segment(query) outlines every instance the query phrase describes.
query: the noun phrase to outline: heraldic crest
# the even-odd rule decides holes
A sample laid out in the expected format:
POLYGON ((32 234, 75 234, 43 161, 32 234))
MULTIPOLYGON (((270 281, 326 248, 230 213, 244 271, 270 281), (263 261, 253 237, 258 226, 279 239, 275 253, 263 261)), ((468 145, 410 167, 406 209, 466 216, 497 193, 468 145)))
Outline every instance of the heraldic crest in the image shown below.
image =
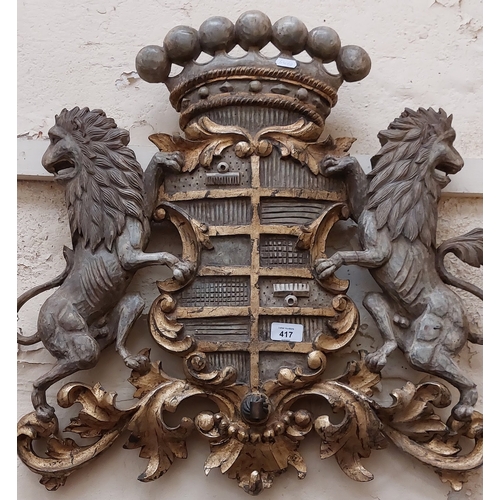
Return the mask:
POLYGON ((128 145, 130 136, 101 110, 63 109, 49 132, 50 143, 41 163, 64 186, 73 248, 64 248, 67 267, 59 277, 24 293, 18 300, 18 309, 41 292, 57 288, 40 309, 36 332, 31 336, 17 334, 20 345, 42 344, 57 360, 48 373, 33 382, 33 412, 21 418, 18 425, 18 455, 50 491, 64 485, 68 476, 105 451, 122 435, 129 436, 125 448, 137 449, 148 464, 138 480, 153 481, 167 472, 175 458, 187 458, 187 437, 199 433, 210 443, 204 472, 218 467, 252 496, 271 486, 274 478, 292 466, 303 479, 307 470, 298 445, 311 432, 321 436, 321 458, 334 457, 345 474, 357 482, 373 479, 361 460, 390 443, 429 466, 455 489, 461 489, 467 472, 482 465, 482 415, 474 409, 478 396, 475 383, 462 372, 454 357, 469 342, 482 344, 482 335, 468 322, 462 301, 449 284, 482 298, 481 290, 453 276, 444 266, 444 256, 451 252, 471 266, 482 266, 482 229, 436 245, 437 204, 443 189, 464 164, 453 144, 452 116, 441 109, 406 109, 378 135, 381 146, 367 175, 348 151, 355 138, 320 139, 341 84, 365 79, 372 67, 368 54, 359 46, 343 45, 334 29, 320 26, 309 31, 299 19, 287 16, 273 24, 264 13, 249 10, 234 23, 220 16, 207 19, 198 30, 183 25, 171 29, 161 46, 145 46, 136 57, 136 69, 143 80, 167 85, 172 106, 180 113, 181 136, 156 133, 149 138, 159 148, 144 172, 128 145), (136 402, 124 410, 115 405, 115 393, 73 381, 63 386, 56 399, 60 407, 82 406, 65 430, 93 440, 86 445, 61 436, 56 411, 46 396, 47 388, 78 371, 94 368, 103 349, 112 344, 129 369, 136 402), (147 305, 141 295, 126 290, 137 269, 155 265, 169 266, 173 276, 157 283, 159 294, 148 310, 149 333, 160 347, 182 359, 185 379, 174 378, 147 349, 131 353, 126 345, 129 332, 147 305), (384 344, 373 352, 360 351, 340 375, 328 376, 327 366, 359 334, 359 306, 349 296, 349 281, 335 276, 340 267, 353 265, 368 269, 381 290, 364 294, 363 306, 372 317, 384 344), (392 392, 392 403, 382 404, 372 395, 394 350, 400 348, 410 366, 433 379, 417 385, 410 382, 392 392), (361 249, 328 252, 326 238, 339 220, 355 221, 361 249), (180 425, 169 427, 163 416, 193 396, 207 396, 219 410, 200 412, 192 419, 178 414, 180 425), (146 251, 151 232, 166 222, 174 225, 182 243, 182 256, 170 254, 168 240, 160 252, 146 251), (332 414, 316 415, 301 405, 307 397, 324 398, 332 414), (271 42, 281 52, 275 57, 265 57, 260 50, 271 42), (306 50, 312 61, 304 63, 293 57, 306 50), (246 54, 236 58, 228 54, 238 44, 246 54), (325 64, 335 61, 339 74, 327 72, 325 64), (196 62, 201 52, 213 57, 206 63, 196 62), (171 74, 172 64, 183 67, 179 74, 171 74), (470 441, 467 452, 461 452, 464 439, 470 441))

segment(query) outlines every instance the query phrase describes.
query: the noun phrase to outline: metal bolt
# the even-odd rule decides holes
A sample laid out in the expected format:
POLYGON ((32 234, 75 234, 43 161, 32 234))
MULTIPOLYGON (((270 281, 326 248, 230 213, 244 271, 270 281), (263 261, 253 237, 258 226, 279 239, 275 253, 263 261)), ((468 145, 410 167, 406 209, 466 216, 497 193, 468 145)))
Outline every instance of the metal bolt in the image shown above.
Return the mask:
POLYGON ((229 164, 225 162, 219 162, 217 166, 217 168, 218 172, 223 173, 228 172, 229 170, 229 164))

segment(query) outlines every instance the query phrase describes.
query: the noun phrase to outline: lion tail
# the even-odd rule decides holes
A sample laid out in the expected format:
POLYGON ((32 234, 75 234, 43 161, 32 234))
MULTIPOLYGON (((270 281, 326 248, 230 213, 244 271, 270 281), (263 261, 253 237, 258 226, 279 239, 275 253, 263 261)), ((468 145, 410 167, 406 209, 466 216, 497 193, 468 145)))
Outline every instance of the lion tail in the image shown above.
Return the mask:
MULTIPOLYGON (((17 300, 17 313, 24 305, 24 304, 34 297, 46 291, 61 285, 67 277, 73 265, 74 259, 74 251, 65 246, 63 249, 63 254, 66 261, 66 266, 63 272, 53 279, 41 285, 36 286, 19 296, 17 300)), ((38 332, 30 336, 24 336, 18 332, 17 337, 17 343, 23 345, 33 345, 41 340, 38 332)))
POLYGON ((468 233, 458 237, 447 240, 438 247, 436 255, 436 269, 443 282, 447 284, 464 290, 474 295, 483 300, 483 290, 480 288, 464 280, 453 275, 445 268, 444 259, 447 253, 452 253, 464 262, 471 266, 479 268, 483 263, 483 228, 476 228, 468 233))

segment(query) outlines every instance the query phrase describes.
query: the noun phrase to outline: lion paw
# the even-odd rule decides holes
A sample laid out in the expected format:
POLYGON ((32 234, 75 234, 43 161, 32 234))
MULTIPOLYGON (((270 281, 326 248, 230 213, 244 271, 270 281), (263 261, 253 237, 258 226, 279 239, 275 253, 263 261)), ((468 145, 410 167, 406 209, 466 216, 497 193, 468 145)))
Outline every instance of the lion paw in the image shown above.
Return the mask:
POLYGON ((315 263, 314 267, 317 274, 319 280, 323 280, 329 277, 334 274, 337 269, 342 266, 343 262, 339 254, 338 253, 333 255, 330 259, 318 259, 315 263))
POLYGON ((459 403, 453 408, 452 413, 453 418, 459 421, 467 421, 471 420, 474 411, 474 407, 468 404, 459 403))
POLYGON ((332 177, 336 175, 341 175, 345 173, 352 165, 356 161, 353 157, 347 156, 342 157, 338 157, 330 155, 326 155, 320 163, 320 169, 323 175, 327 177, 332 177))
POLYGON ((55 409, 51 406, 47 404, 42 404, 36 408, 36 415, 38 419, 42 422, 47 423, 56 418, 55 411, 55 409))
POLYGON ((367 367, 370 371, 374 373, 378 373, 384 368, 387 363, 387 356, 386 354, 376 352, 366 355, 365 359, 365 363, 367 367))
POLYGON ((131 369, 137 371, 141 374, 144 374, 148 372, 150 368, 150 362, 149 357, 141 354, 133 356, 134 355, 127 356, 124 360, 126 366, 131 369))
POLYGON ((194 272, 195 268, 194 264, 188 261, 179 261, 172 267, 173 273, 173 278, 177 281, 182 284, 187 282, 192 276, 194 272))
POLYGON ((458 403, 452 410, 452 415, 456 420, 461 421, 468 421, 471 419, 474 412, 474 406, 477 401, 478 397, 478 393, 476 387, 471 387, 461 393, 460 401, 458 403))
POLYGON ((177 152, 158 152, 154 154, 153 160, 157 166, 176 172, 181 172, 184 164, 184 157, 181 153, 177 152))
POLYGON ((386 366, 389 354, 392 353, 397 346, 396 342, 392 341, 388 341, 379 349, 372 353, 366 355, 365 359, 365 363, 369 370, 374 373, 378 373, 386 366))

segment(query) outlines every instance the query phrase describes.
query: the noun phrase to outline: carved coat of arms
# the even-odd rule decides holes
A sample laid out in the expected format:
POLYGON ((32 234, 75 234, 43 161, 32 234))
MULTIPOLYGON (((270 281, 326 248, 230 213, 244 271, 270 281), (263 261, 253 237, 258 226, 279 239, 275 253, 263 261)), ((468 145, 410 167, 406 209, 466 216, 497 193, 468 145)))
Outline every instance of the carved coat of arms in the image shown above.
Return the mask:
POLYGON ((443 263, 449 251, 476 268, 482 264, 482 229, 436 246, 437 203, 442 189, 464 164, 453 144, 452 118, 440 109, 407 109, 378 135, 381 145, 368 176, 348 152, 354 138, 319 139, 342 82, 360 81, 370 73, 370 57, 360 46, 342 45, 335 31, 323 26, 309 31, 299 19, 287 17, 272 24, 265 14, 250 10, 234 23, 222 17, 209 18, 198 30, 183 26, 171 29, 161 46, 146 46, 135 61, 141 78, 151 83, 166 83, 173 107, 179 112, 183 137, 157 133, 149 138, 159 149, 144 173, 128 146, 129 135, 101 110, 63 109, 49 133, 51 142, 41 162, 65 186, 73 249, 64 248, 67 266, 60 276, 19 296, 18 310, 37 293, 58 287, 42 306, 34 336, 17 336, 20 344, 42 343, 57 360, 52 370, 34 382, 32 400, 35 411, 22 418, 18 426, 18 455, 49 490, 63 485, 68 475, 103 452, 121 435, 128 434, 127 448, 137 448, 149 464, 138 480, 151 482, 167 471, 175 458, 187 458, 186 438, 192 431, 203 435, 211 445, 204 471, 219 467, 252 496, 271 486, 274 478, 291 466, 303 479, 307 470, 298 445, 312 431, 321 437, 321 458, 334 457, 344 472, 358 482, 374 478, 361 461, 390 442, 431 467, 457 489, 465 479, 464 474, 482 464, 482 415, 473 409, 478 397, 475 384, 463 374, 453 357, 469 342, 482 343, 482 335, 469 324, 460 298, 448 285, 457 286, 482 298, 482 291, 450 275, 443 263), (72 381, 57 394, 59 407, 83 406, 66 430, 97 441, 83 446, 59 435, 57 414, 45 395, 48 387, 67 376, 96 365, 102 349, 112 344, 130 369, 137 402, 126 410, 116 408, 112 393, 72 381), (325 377, 326 365, 358 334, 359 310, 349 295, 349 281, 336 277, 335 271, 346 264, 368 268, 381 291, 367 293, 363 302, 378 328, 384 345, 348 364, 342 376, 325 377), (149 331, 160 347, 182 358, 186 379, 173 378, 159 360, 150 360, 148 349, 134 354, 126 346, 127 335, 146 306, 141 296, 126 289, 136 270, 149 265, 165 265, 172 269, 172 278, 158 282, 159 295, 149 310, 149 331), (408 384, 392 393, 393 404, 383 406, 371 397, 393 350, 402 349, 410 366, 437 378, 421 385, 408 384), (338 221, 350 218, 357 223, 361 250, 326 254, 328 234, 338 221), (201 395, 212 399, 219 411, 203 411, 173 428, 164 423, 163 412, 174 412, 185 399, 201 395), (176 227, 182 243, 182 256, 173 256, 166 241, 162 252, 145 251, 152 230, 167 222, 176 227), (341 421, 305 410, 300 404, 308 395, 324 398, 341 421), (444 380, 458 390, 459 400, 444 421, 433 409, 451 407, 451 393, 438 379, 444 380), (265 57, 259 50, 271 42, 281 51, 277 57, 265 57), (37 455, 32 442, 47 439, 46 457, 37 455), (470 453, 460 454, 460 442, 464 437, 474 441, 470 453), (238 43, 247 54, 235 59, 227 54, 238 43), (330 74, 322 65, 335 60, 339 74, 330 74), (293 57, 305 49, 312 58, 308 64, 293 57), (205 64, 195 62, 201 51, 214 57, 205 64), (171 64, 183 66, 181 73, 170 77, 171 64))

